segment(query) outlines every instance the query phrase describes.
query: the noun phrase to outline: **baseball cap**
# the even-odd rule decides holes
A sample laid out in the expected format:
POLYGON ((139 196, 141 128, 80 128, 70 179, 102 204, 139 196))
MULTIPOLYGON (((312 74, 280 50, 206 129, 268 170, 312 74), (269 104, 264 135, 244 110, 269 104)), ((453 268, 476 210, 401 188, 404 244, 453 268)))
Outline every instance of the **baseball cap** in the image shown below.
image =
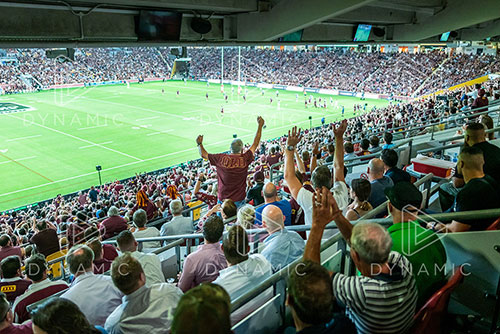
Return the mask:
POLYGON ((408 205, 410 205, 418 209, 420 209, 423 197, 421 193, 416 186, 409 182, 397 182, 393 187, 387 188, 383 191, 389 200, 392 205, 397 209, 401 211, 408 205))

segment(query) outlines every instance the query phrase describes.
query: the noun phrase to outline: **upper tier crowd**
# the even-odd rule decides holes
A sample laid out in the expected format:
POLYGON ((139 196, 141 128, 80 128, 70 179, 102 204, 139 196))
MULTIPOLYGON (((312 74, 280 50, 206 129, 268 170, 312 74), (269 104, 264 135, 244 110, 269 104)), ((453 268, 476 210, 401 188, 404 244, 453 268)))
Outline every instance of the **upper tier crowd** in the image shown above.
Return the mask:
MULTIPOLYGON (((436 50, 414 54, 404 53, 357 52, 346 49, 333 51, 288 51, 253 48, 248 47, 241 50, 241 66, 240 79, 249 82, 260 82, 318 88, 338 89, 348 91, 403 96, 428 94, 483 75, 500 71, 500 63, 496 57, 487 55, 471 55, 453 54, 449 56, 445 52, 436 50)), ((166 78, 170 75, 173 62, 170 56, 170 48, 109 48, 105 49, 77 49, 74 62, 47 58, 43 49, 15 49, 7 50, 11 57, 17 58, 17 62, 0 65, 0 85, 5 93, 12 93, 47 87, 52 85, 147 78, 166 78), (35 80, 29 84, 19 78, 22 75, 31 75, 35 80)), ((195 79, 221 79, 221 48, 188 48, 188 55, 191 59, 191 76, 195 79)), ((226 47, 224 51, 224 69, 223 78, 227 80, 238 80, 238 48, 226 47)))
POLYGON ((266 122, 259 116, 254 141, 246 144, 239 139, 231 141, 229 153, 208 153, 202 134, 195 139, 201 159, 153 173, 139 175, 126 181, 117 181, 68 197, 58 197, 44 205, 1 216, 0 255, 1 287, 0 302, 0 333, 167 333, 170 327, 173 333, 230 333, 231 326, 270 298, 273 291, 266 291, 235 312, 229 312, 231 302, 295 260, 301 259, 300 265, 289 271, 286 305, 290 308, 296 332, 303 333, 402 333, 411 327, 415 312, 447 281, 443 270, 447 254, 437 234, 444 232, 483 231, 492 223, 491 219, 454 221, 448 224, 420 224, 415 221, 424 200, 408 173, 398 167, 399 157, 393 141, 400 131, 394 130, 397 125, 428 124, 438 117, 448 126, 456 126, 459 120, 453 116, 460 110, 466 112, 468 119, 463 120, 464 143, 452 179, 442 186, 443 203, 452 202, 444 210, 460 212, 500 207, 500 148, 490 143, 485 131, 493 125, 489 116, 476 117, 470 107, 482 107, 498 99, 498 81, 450 92, 447 103, 438 110, 434 100, 419 101, 406 105, 394 103, 386 109, 365 113, 355 118, 303 131, 294 127, 284 136, 268 142, 260 141, 266 122), (202 233, 202 244, 185 258, 175 283, 166 283, 160 258, 150 251, 162 247, 163 241, 136 242, 140 238, 181 235, 202 233), (320 264, 320 242, 337 232, 324 227, 333 220, 350 248, 350 256, 361 275, 355 276, 327 272, 320 264), (351 223, 387 201, 386 211, 394 222, 388 229, 375 223, 351 223), (380 157, 366 157, 366 177, 345 181, 351 170, 346 160, 380 152, 380 157), (52 280, 47 260, 65 254, 69 280, 52 280), (186 209, 204 202, 209 208, 198 221, 185 214, 186 209), (309 235, 286 229, 293 225, 310 225, 309 235), (48 300, 30 314, 28 306, 56 294, 60 296, 48 300), (273 167, 282 162, 283 178, 271 178, 273 167), (262 243, 257 253, 250 253, 250 244, 258 238, 262 243), (254 228, 266 229, 263 235, 247 233, 254 228), (416 237, 425 235, 426 243, 416 243, 416 237), (102 243, 112 238, 116 240, 116 245, 102 243), (366 133, 371 128, 384 131, 366 133))

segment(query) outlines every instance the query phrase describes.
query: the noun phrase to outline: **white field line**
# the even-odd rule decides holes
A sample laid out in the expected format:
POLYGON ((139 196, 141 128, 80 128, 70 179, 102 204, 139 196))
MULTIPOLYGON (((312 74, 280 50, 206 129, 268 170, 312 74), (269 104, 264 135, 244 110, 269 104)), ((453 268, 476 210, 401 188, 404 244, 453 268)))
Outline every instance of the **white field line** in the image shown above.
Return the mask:
MULTIPOLYGON (((83 142, 88 144, 92 144, 96 146, 98 146, 109 151, 111 151, 122 155, 133 159, 139 161, 144 161, 141 159, 133 156, 119 151, 88 140, 69 134, 59 130, 48 127, 44 125, 33 122, 31 122, 31 124, 58 133, 69 137, 83 142)), ((24 121, 24 119, 10 114, 8 116, 16 119, 24 121)))
MULTIPOLYGON (((32 159, 37 157, 35 156, 29 156, 31 157, 26 157, 17 159, 13 159, 13 160, 18 161, 22 161, 32 159)), ((15 162, 10 160, 8 161, 0 162, 0 166, 1 164, 5 164, 13 162, 15 162)))
POLYGON ((109 125, 107 124, 103 124, 101 125, 90 126, 88 127, 79 128, 76 130, 83 130, 97 128, 103 127, 107 127, 109 125))
POLYGON ((10 142, 14 141, 27 139, 32 138, 40 137, 43 135, 31 135, 33 136, 19 137, 20 138, 7 139, 6 142, 10 142))
MULTIPOLYGON (((59 183, 83 177, 95 174, 95 170, 91 172, 87 173, 62 179, 22 189, 1 194, 0 193, 0 197, 1 197, 25 191, 40 188, 52 184, 59 183)), ((129 163, 108 168, 105 170, 112 170, 140 163, 164 158, 170 156, 185 152, 197 150, 197 147, 190 148, 179 151, 168 153, 160 156, 144 159, 140 161, 134 161, 129 163)), ((228 138, 223 140, 205 145, 207 147, 218 145, 225 142, 229 143, 230 141, 228 138)), ((274 128, 271 130, 278 130, 284 128, 290 128, 294 125, 289 124, 279 127, 274 128)), ((309 119, 304 121, 295 123, 296 126, 302 123, 308 123, 309 119)), ((253 134, 248 134, 240 137, 241 139, 248 137, 253 136, 253 134)), ((313 118, 313 120, 317 120, 322 119, 319 117, 317 118, 313 118)))
POLYGON ((145 120, 157 119, 161 117, 159 116, 151 116, 153 117, 149 117, 137 119, 135 121, 137 122, 145 120))
POLYGON ((173 129, 169 129, 169 130, 160 131, 147 134, 146 136, 151 136, 160 134, 167 133, 174 131, 173 129))
POLYGON ((114 141, 108 141, 106 142, 105 142, 97 144, 93 144, 79 147, 79 149, 89 148, 90 147, 94 147, 98 145, 103 145, 112 143, 114 141))

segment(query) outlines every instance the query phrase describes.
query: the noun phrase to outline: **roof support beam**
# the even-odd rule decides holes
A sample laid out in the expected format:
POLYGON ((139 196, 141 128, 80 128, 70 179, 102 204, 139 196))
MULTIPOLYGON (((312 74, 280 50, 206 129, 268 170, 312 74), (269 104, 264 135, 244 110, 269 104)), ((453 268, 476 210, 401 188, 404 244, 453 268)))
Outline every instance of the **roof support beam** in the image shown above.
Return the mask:
POLYGON ((342 1, 324 0, 289 0, 285 1, 281 1, 268 12, 240 14, 237 17, 238 40, 243 41, 271 41, 290 33, 313 25, 333 17, 343 14, 361 7, 368 4, 374 0, 346 0, 342 1))
POLYGON ((431 17, 426 18, 416 24, 410 25, 400 25, 394 27, 394 41, 420 41, 440 34, 444 32, 455 30, 495 19, 500 17, 500 0, 482 0, 480 4, 472 5, 469 0, 449 0, 446 7, 442 11, 431 17))

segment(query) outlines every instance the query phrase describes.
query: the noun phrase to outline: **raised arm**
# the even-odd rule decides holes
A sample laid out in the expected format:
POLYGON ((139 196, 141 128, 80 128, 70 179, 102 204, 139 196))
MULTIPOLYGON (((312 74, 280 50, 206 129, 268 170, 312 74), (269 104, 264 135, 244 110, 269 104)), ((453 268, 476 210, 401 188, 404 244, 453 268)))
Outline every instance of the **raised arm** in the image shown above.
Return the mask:
POLYGON ((259 116, 257 119, 258 123, 258 127, 252 146, 250 147, 250 151, 255 154, 256 151, 260 143, 262 134, 262 130, 264 126, 265 122, 263 118, 259 116))
POLYGON ((344 163, 343 140, 343 135, 346 130, 347 126, 347 120, 343 120, 337 128, 335 124, 333 129, 335 137, 335 148, 334 163, 335 181, 340 181, 345 182, 344 167, 344 163))
POLYGON ((319 147, 319 142, 315 142, 314 146, 313 147, 312 153, 311 164, 310 168, 311 172, 315 170, 317 166, 317 156, 320 152, 319 147))
POLYGON ((289 131, 287 141, 287 146, 285 150, 284 178, 293 197, 293 198, 297 199, 299 191, 302 187, 302 185, 298 179, 295 174, 294 157, 294 152, 298 143, 300 142, 301 138, 300 133, 300 129, 297 131, 297 127, 293 127, 291 131, 289 131))
POLYGON ((306 171, 305 165, 299 154, 297 149, 295 149, 294 153, 295 159, 297 163, 297 167, 300 173, 304 174, 306 171))
POLYGON ((325 186, 322 189, 315 192, 313 196, 313 201, 312 223, 310 233, 304 251, 304 260, 310 260, 317 263, 320 263, 321 241, 325 227, 337 217, 341 212, 338 207, 332 194, 325 186))
POLYGON ((198 146, 200 156, 204 159, 208 159, 208 153, 205 149, 203 145, 203 135, 199 135, 196 140, 196 142, 198 146))

